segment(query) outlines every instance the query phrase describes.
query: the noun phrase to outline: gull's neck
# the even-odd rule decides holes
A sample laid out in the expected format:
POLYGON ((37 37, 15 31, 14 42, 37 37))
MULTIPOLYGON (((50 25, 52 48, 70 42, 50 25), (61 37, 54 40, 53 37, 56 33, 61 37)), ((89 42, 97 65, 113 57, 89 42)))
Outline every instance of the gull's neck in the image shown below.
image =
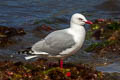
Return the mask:
POLYGON ((84 31, 85 30, 84 26, 77 24, 71 22, 70 27, 71 30, 76 32, 77 31, 82 31, 83 30, 84 31))
POLYGON ((70 26, 69 30, 68 28, 68 33, 72 35, 73 35, 74 39, 76 42, 80 42, 81 44, 85 41, 84 40, 86 33, 84 26, 81 26, 77 24, 71 23, 70 26))

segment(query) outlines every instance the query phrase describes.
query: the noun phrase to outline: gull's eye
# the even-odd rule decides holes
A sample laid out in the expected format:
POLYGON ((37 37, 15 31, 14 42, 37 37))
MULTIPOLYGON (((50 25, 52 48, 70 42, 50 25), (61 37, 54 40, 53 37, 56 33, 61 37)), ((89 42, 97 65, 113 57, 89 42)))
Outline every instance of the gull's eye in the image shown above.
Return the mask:
POLYGON ((79 18, 79 20, 83 21, 82 20, 84 19, 79 18))

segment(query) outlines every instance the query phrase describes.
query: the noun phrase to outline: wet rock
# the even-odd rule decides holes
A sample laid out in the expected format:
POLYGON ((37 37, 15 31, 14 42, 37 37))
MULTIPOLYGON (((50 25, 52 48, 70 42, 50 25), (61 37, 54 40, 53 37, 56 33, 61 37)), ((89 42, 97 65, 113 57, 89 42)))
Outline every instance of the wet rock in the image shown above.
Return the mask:
POLYGON ((4 37, 10 37, 20 35, 24 35, 25 33, 24 29, 22 28, 17 29, 12 27, 2 26, 0 26, 0 34, 1 34, 0 37, 3 37, 1 35, 4 35, 4 37))
POLYGON ((47 31, 47 32, 55 30, 51 27, 51 26, 43 24, 39 26, 37 26, 35 30, 40 31, 47 31))
POLYGON ((49 25, 45 24, 43 24, 39 26, 35 26, 37 27, 31 32, 33 32, 35 36, 37 36, 41 38, 43 38, 51 32, 55 31, 56 30, 58 29, 56 28, 54 28, 49 25))
POLYGON ((15 44, 16 42, 16 40, 12 39, 12 37, 17 36, 21 36, 26 34, 23 28, 16 29, 16 28, 4 26, 0 25, 0 47, 4 47, 8 46, 12 44, 15 44))

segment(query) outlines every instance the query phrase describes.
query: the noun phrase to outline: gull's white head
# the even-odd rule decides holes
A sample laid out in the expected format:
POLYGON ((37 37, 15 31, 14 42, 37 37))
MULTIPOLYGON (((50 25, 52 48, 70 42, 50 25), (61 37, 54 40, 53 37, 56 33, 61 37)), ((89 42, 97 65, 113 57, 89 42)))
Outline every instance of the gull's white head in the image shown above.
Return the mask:
POLYGON ((77 24, 83 26, 81 25, 88 24, 92 24, 92 22, 87 20, 85 17, 84 15, 83 17, 83 15, 79 13, 76 13, 72 15, 71 19, 71 23, 77 24))

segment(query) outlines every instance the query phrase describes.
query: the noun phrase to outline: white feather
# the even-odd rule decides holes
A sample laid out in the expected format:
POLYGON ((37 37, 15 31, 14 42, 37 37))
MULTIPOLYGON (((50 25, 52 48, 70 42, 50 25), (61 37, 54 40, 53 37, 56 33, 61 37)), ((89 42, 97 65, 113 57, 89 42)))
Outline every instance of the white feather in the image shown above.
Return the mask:
POLYGON ((32 55, 34 56, 28 56, 24 58, 27 60, 38 57, 38 55, 32 55))

